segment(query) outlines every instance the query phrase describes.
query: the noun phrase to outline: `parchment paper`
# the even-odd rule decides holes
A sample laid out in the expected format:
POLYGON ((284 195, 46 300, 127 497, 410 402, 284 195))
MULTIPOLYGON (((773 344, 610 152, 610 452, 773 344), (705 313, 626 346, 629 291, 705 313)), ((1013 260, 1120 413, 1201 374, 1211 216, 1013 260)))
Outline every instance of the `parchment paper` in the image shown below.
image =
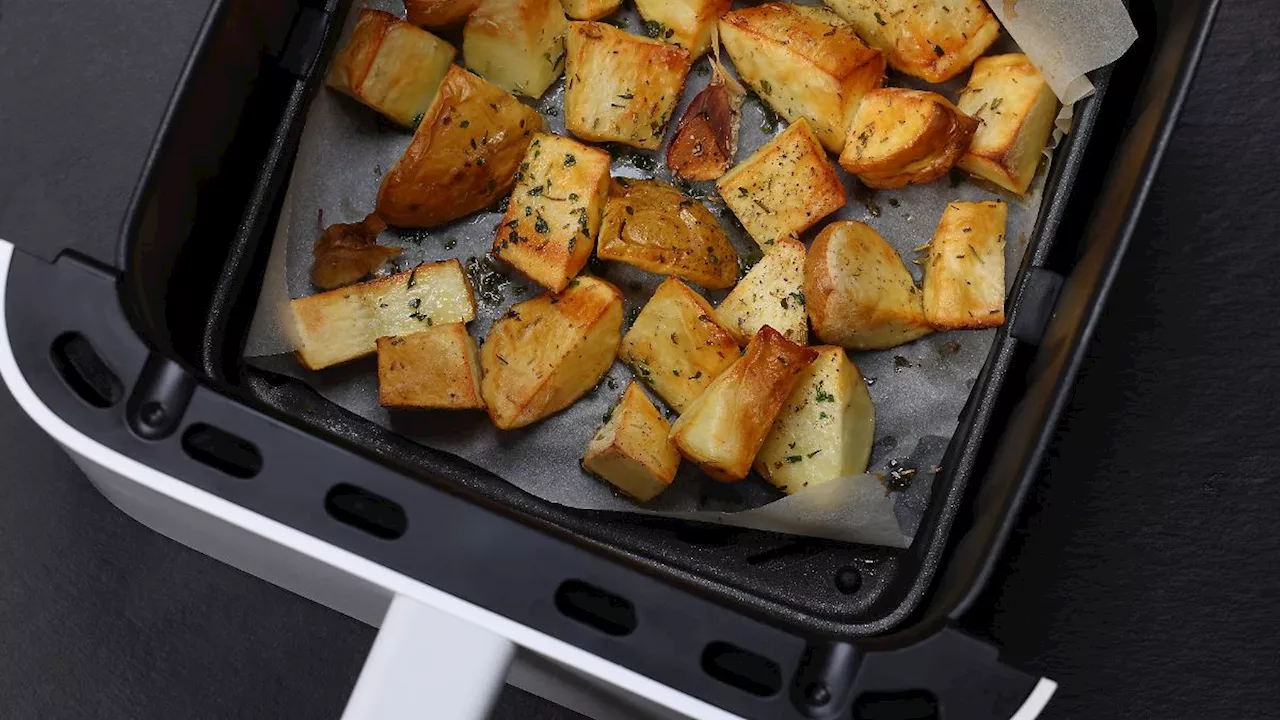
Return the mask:
MULTIPOLYGON (((358 221, 373 207, 382 173, 396 162, 412 135, 379 119, 376 113, 331 90, 321 89, 311 105, 245 354, 255 365, 302 379, 336 404, 427 446, 455 454, 548 501, 585 509, 648 513, 847 541, 906 548, 920 523, 942 457, 994 337, 995 330, 935 334, 889 351, 850 354, 866 377, 876 410, 876 438, 868 474, 840 478, 785 497, 754 474, 742 483, 718 484, 685 462, 672 486, 643 507, 579 469, 585 446, 632 376, 619 361, 595 390, 569 408, 528 428, 506 432, 495 429, 483 412, 389 411, 378 405, 375 360, 366 359, 318 372, 305 371, 290 354, 295 345, 287 330, 288 299, 315 293, 307 277, 313 244, 325 224, 358 221)), ((919 282, 916 249, 928 241, 948 201, 1002 199, 1009 204, 1006 251, 1006 290, 1013 284, 1040 206, 1045 171, 1043 165, 1025 198, 953 177, 929 185, 869 193, 841 170, 851 201, 801 239, 808 241, 827 221, 857 219, 874 226, 901 254, 919 282)), ((432 231, 387 231, 379 241, 405 250, 387 272, 438 259, 461 258, 472 275, 479 314, 469 330, 482 341, 494 320, 515 303, 538 294, 539 288, 486 258, 502 214, 493 208, 432 231)), ((629 319, 641 308, 663 278, 617 263, 595 263, 587 270, 610 280, 624 291, 629 319)), ((744 105, 739 161, 785 127, 753 97, 744 105)), ((714 183, 694 183, 689 190, 714 212, 746 262, 759 257, 758 248, 714 194, 714 183)), ((664 151, 652 153, 615 147, 614 176, 670 178, 664 164, 664 151)), ((563 85, 560 81, 536 103, 553 131, 563 133, 563 85)), ((675 118, 711 78, 706 57, 695 64, 675 118)), ((613 16, 632 32, 644 33, 640 17, 630 9, 613 16)), ((373 0, 367 5, 398 12, 398 0, 373 0)), ((964 76, 939 89, 954 100, 964 76)), ((890 76, 889 85, 926 86, 910 78, 890 76)), ((1005 36, 992 51, 1017 51, 1013 41, 1005 36)), ((727 293, 706 293, 715 305, 727 293)), ((343 39, 355 22, 352 12, 343 39)))

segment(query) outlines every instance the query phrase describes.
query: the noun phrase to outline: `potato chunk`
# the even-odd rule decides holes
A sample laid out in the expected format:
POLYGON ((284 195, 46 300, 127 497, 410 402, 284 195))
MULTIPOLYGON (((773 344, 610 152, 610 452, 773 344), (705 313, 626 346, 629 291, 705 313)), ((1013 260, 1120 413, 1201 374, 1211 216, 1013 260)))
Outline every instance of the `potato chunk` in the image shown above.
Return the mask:
POLYGON ((767 324, 791 341, 803 346, 808 343, 808 325, 803 284, 806 251, 802 242, 784 237, 746 275, 722 302, 716 312, 718 318, 739 344, 745 345, 767 324))
POLYGON ((951 202, 946 208, 929 245, 923 288, 923 305, 926 318, 935 329, 974 329, 1000 326, 1004 321, 1005 275, 1004 251, 1007 205, 999 201, 951 202))
POLYGON ((613 141, 645 149, 659 149, 667 124, 680 98, 691 60, 688 50, 656 40, 633 35, 604 23, 571 22, 567 42, 568 58, 566 67, 565 118, 567 130, 580 138, 598 142, 613 141))
POLYGON ((634 374, 654 390, 667 405, 678 412, 683 412, 711 383, 716 377, 739 357, 739 349, 729 332, 717 322, 714 311, 705 299, 677 279, 669 278, 660 285, 638 316, 622 341, 620 356, 631 368, 634 374))
POLYGON ((670 437, 683 456, 698 464, 709 476, 722 481, 736 481, 744 478, 800 374, 816 358, 816 352, 788 341, 781 334, 766 326, 750 342, 744 355, 725 371, 691 404, 672 426, 670 437))
POLYGON ((597 243, 597 256, 602 259, 620 261, 648 271, 688 279, 710 289, 721 289, 733 286, 737 278, 737 255, 733 246, 713 215, 702 204, 662 181, 614 178, 597 243))
POLYGON ((768 481, 788 494, 837 478, 865 472, 874 438, 874 409, 864 378, 842 348, 831 346, 814 347, 818 358, 801 374, 756 458, 755 468, 768 481))
POLYGON ((858 177, 871 188, 895 188, 910 184, 922 184, 934 181, 946 174, 965 151, 977 125, 976 121, 966 115, 940 95, 931 92, 896 88, 885 88, 867 93, 854 116, 847 141, 839 159, 841 166, 858 177))
POLYGON ((642 17, 653 26, 658 38, 688 49, 695 59, 710 49, 712 35, 719 17, 730 9, 731 0, 636 0, 636 7, 642 17))
POLYGON ((809 250, 804 274, 804 294, 814 332, 821 341, 856 350, 887 349, 916 339, 931 332, 923 312, 922 295, 897 252, 872 228, 860 222, 844 221, 829 225, 817 236, 809 250))
POLYGON ((613 13, 622 5, 621 0, 562 0, 562 4, 565 14, 573 20, 597 20, 613 13))
POLYGON ((544 127, 541 115, 496 86, 459 67, 451 65, 433 102, 423 117, 405 153, 383 179, 377 199, 377 211, 385 222, 400 227, 435 227, 488 207, 511 191, 515 175, 534 134, 544 127))
POLYGON ((534 137, 517 174, 517 183, 494 243, 494 253, 524 275, 555 292, 560 292, 585 265, 590 257, 609 190, 610 157, 607 152, 558 135, 541 134, 534 137))
POLYGON ((377 338, 379 400, 381 405, 388 408, 458 409, 484 408, 480 390, 481 369, 476 344, 468 333, 465 323, 449 323, 433 326, 421 332, 377 338))
POLYGON ((467 322, 475 318, 476 307, 470 284, 460 262, 453 260, 423 264, 404 272, 290 301, 294 322, 292 327, 297 357, 308 369, 317 370, 370 354, 376 350, 376 339, 385 336, 409 334, 437 324, 467 322))
POLYGON ((885 60, 880 52, 868 47, 840 17, 826 8, 771 2, 725 13, 719 24, 721 41, 743 80, 778 113, 790 122, 805 118, 825 148, 837 154, 844 146, 849 125, 863 94, 884 84, 885 60))
POLYGON ((800 119, 727 173, 717 183, 718 192, 750 235, 768 253, 779 239, 796 236, 846 204, 846 194, 840 179, 806 120, 800 119))
POLYGON ((564 66, 564 44, 567 22, 560 0, 486 0, 469 16, 464 29, 462 49, 467 66, 499 87, 514 94, 538 99, 560 75, 564 66))
POLYGON ((1053 128, 1058 108, 1056 96, 1033 64, 1022 53, 979 58, 967 85, 960 93, 958 105, 961 110, 977 119, 979 124, 966 153, 959 159, 958 166, 976 176, 983 178, 1020 195, 1025 193, 1033 178, 1053 128))
POLYGON ((580 277, 559 294, 547 293, 516 305, 494 324, 481 348, 482 394, 492 421, 499 429, 511 429, 525 426, 566 408, 595 386, 617 357, 623 312, 622 295, 613 285, 593 277, 580 277))
POLYGON ((442 28, 461 24, 480 4, 480 0, 403 0, 406 10, 407 20, 414 25, 427 28, 442 28))
POLYGON ((680 454, 668 437, 669 425, 650 401, 637 383, 631 382, 607 420, 590 441, 583 462, 584 469, 608 482, 621 491, 641 502, 650 500, 671 484, 679 467, 680 454))
POLYGON ((859 35, 872 46, 884 52, 890 65, 901 72, 935 83, 943 82, 961 73, 996 40, 1000 32, 1000 24, 981 0, 823 0, 827 5, 853 25, 859 35))
POLYGON ((352 97, 402 126, 412 128, 431 103, 444 76, 457 52, 449 43, 388 13, 378 10, 362 9, 354 30, 347 44, 336 54, 326 77, 326 85, 352 97))

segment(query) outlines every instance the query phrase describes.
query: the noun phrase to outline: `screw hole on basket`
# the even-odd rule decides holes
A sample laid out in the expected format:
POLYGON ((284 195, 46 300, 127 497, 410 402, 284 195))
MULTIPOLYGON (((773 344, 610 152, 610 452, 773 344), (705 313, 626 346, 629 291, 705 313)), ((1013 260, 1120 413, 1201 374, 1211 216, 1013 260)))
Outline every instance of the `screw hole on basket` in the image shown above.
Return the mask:
POLYGON ((564 616, 613 636, 626 636, 637 628, 637 618, 633 604, 624 598, 593 585, 577 580, 568 580, 561 584, 555 595, 555 606, 564 616))
POLYGON ((356 528, 383 539, 392 540, 401 537, 407 529, 407 518, 402 506, 384 497, 353 485, 343 483, 335 486, 326 495, 325 508, 329 515, 338 521, 356 528))
POLYGON ((182 448, 192 459, 237 478, 246 479, 256 476, 261 470, 263 462, 261 454, 255 445, 246 440, 204 423, 195 423, 188 428, 182 438, 182 448))
POLYGON ((845 566, 838 569, 834 577, 834 582, 835 586, 841 593, 850 594, 855 594, 862 588, 862 575, 857 568, 850 566, 845 566))
POLYGON ((77 332, 67 332, 57 337, 50 347, 50 357, 56 371, 72 392, 88 404, 97 408, 108 408, 118 403, 123 397, 123 386, 119 379, 85 337, 77 332))
POLYGON ((705 648, 701 658, 701 667, 710 677, 754 695, 764 697, 776 694, 782 688, 782 679, 779 664, 761 655, 729 643, 716 641, 711 643, 705 648))
POLYGON ((871 692, 860 695, 854 702, 852 716, 853 720, 937 720, 940 716, 936 697, 926 690, 907 690, 890 692, 871 692))

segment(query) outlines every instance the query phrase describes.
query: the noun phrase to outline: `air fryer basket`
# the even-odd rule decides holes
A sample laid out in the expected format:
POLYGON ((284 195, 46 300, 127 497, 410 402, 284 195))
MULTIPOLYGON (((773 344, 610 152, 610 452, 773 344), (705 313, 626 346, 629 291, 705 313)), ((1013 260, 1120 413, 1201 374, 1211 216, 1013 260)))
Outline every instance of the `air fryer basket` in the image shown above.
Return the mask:
POLYGON ((993 655, 943 627, 969 601, 994 558, 1061 407, 1187 85, 1216 2, 1134 4, 1141 41, 1116 68, 1095 75, 1099 93, 1077 109, 1075 128, 1056 152, 1041 217, 1009 302, 1009 323, 1000 331, 944 460, 921 531, 909 549, 896 551, 752 531, 569 509, 539 500, 470 464, 406 440, 328 403, 299 382, 248 367, 239 357, 308 99, 334 46, 346 2, 309 0, 282 12, 277 4, 222 0, 209 17, 134 205, 118 258, 94 258, 46 246, 15 254, 10 272, 6 321, 19 364, 33 388, 61 418, 99 441, 191 484, 743 715, 824 716, 849 705, 859 689, 892 689, 906 667, 913 688, 949 668, 993 662, 993 655), (716 675, 720 651, 728 652, 739 678, 716 675))

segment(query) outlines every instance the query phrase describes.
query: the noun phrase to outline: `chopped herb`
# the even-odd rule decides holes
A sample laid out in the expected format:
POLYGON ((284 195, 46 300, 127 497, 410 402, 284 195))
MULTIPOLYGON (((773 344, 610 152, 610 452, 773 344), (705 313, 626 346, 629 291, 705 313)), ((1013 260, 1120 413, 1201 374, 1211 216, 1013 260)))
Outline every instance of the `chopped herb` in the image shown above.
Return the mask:
POLYGON ((415 266, 408 276, 406 290, 414 287, 416 283, 416 272, 420 265, 419 266, 415 266))
POLYGON ((631 93, 618 94, 618 98, 626 100, 630 100, 634 98, 634 95, 631 93))
POLYGON ((747 189, 744 187, 740 187, 739 186, 738 191, 740 197, 745 197, 749 194, 748 193, 747 189))
POLYGON ((806 457, 811 458, 815 456, 822 451, 819 449, 807 454, 806 457))
POLYGON ((820 412, 819 417, 819 419, 826 419, 829 417, 827 413, 824 411, 825 412, 820 412))
POLYGON ((699 76, 706 76, 711 73, 711 69, 709 65, 705 63, 701 63, 694 67, 694 73, 699 76))
POLYGON ((446 242, 444 246, 446 250, 451 250, 455 248, 457 244, 457 240, 453 238, 449 238, 446 242))
POLYGON ((797 463, 803 460, 803 457, 800 455, 793 455, 785 457, 786 463, 793 463, 791 464, 797 463))
POLYGON ((933 51, 936 56, 941 57, 945 55, 945 51, 938 45, 935 44, 933 47, 933 51))
POLYGON ((569 202, 574 202, 578 201, 579 197, 578 193, 569 193, 568 198, 569 202))
POLYGON ((634 215, 634 209, 632 206, 628 205, 624 207, 624 211, 629 215, 634 215))
POLYGON ((424 113, 419 113, 415 115, 412 122, 415 127, 420 124, 424 117, 424 113))
POLYGON ((701 370, 698 370, 694 375, 690 376, 690 379, 696 379, 694 380, 701 378, 703 374, 701 370))
POLYGON ((672 369, 672 374, 677 377, 679 377, 680 373, 678 369, 672 369))
POLYGON ((470 124, 469 120, 464 119, 459 123, 459 127, 464 129, 469 128, 470 124))
POLYGON ((760 84, 762 91, 767 95, 772 94, 772 87, 770 83, 765 79, 761 79, 760 84))
POLYGON ((912 364, 906 357, 899 355, 894 355, 894 361, 895 371, 902 368, 908 368, 912 366, 912 364))
POLYGON ((816 402, 835 402, 835 396, 825 391, 821 384, 816 388, 815 395, 816 402))
POLYGON ((534 227, 535 231, 541 234, 548 234, 550 229, 548 224, 544 218, 540 215, 538 215, 535 221, 535 225, 534 227))
POLYGON ((665 32, 665 28, 663 24, 655 20, 647 20, 644 25, 646 34, 651 38, 658 38, 665 32))
POLYGON ((542 185, 538 185, 531 188, 526 193, 531 196, 539 196, 543 194, 544 188, 542 185))
POLYGON ((607 378, 607 385, 610 390, 617 389, 617 381, 611 376, 607 378))
POLYGON ((877 22, 881 27, 887 25, 886 21, 884 20, 879 12, 875 12, 874 17, 877 22))
POLYGON ((415 309, 419 308, 421 304, 421 298, 412 298, 408 304, 409 307, 415 309))
POLYGON ((1003 101, 1003 97, 998 97, 990 101, 989 107, 992 111, 996 111, 1003 101))
POLYGON ((805 307, 805 298, 802 292, 798 291, 794 291, 790 293, 790 297, 801 307, 805 307))

